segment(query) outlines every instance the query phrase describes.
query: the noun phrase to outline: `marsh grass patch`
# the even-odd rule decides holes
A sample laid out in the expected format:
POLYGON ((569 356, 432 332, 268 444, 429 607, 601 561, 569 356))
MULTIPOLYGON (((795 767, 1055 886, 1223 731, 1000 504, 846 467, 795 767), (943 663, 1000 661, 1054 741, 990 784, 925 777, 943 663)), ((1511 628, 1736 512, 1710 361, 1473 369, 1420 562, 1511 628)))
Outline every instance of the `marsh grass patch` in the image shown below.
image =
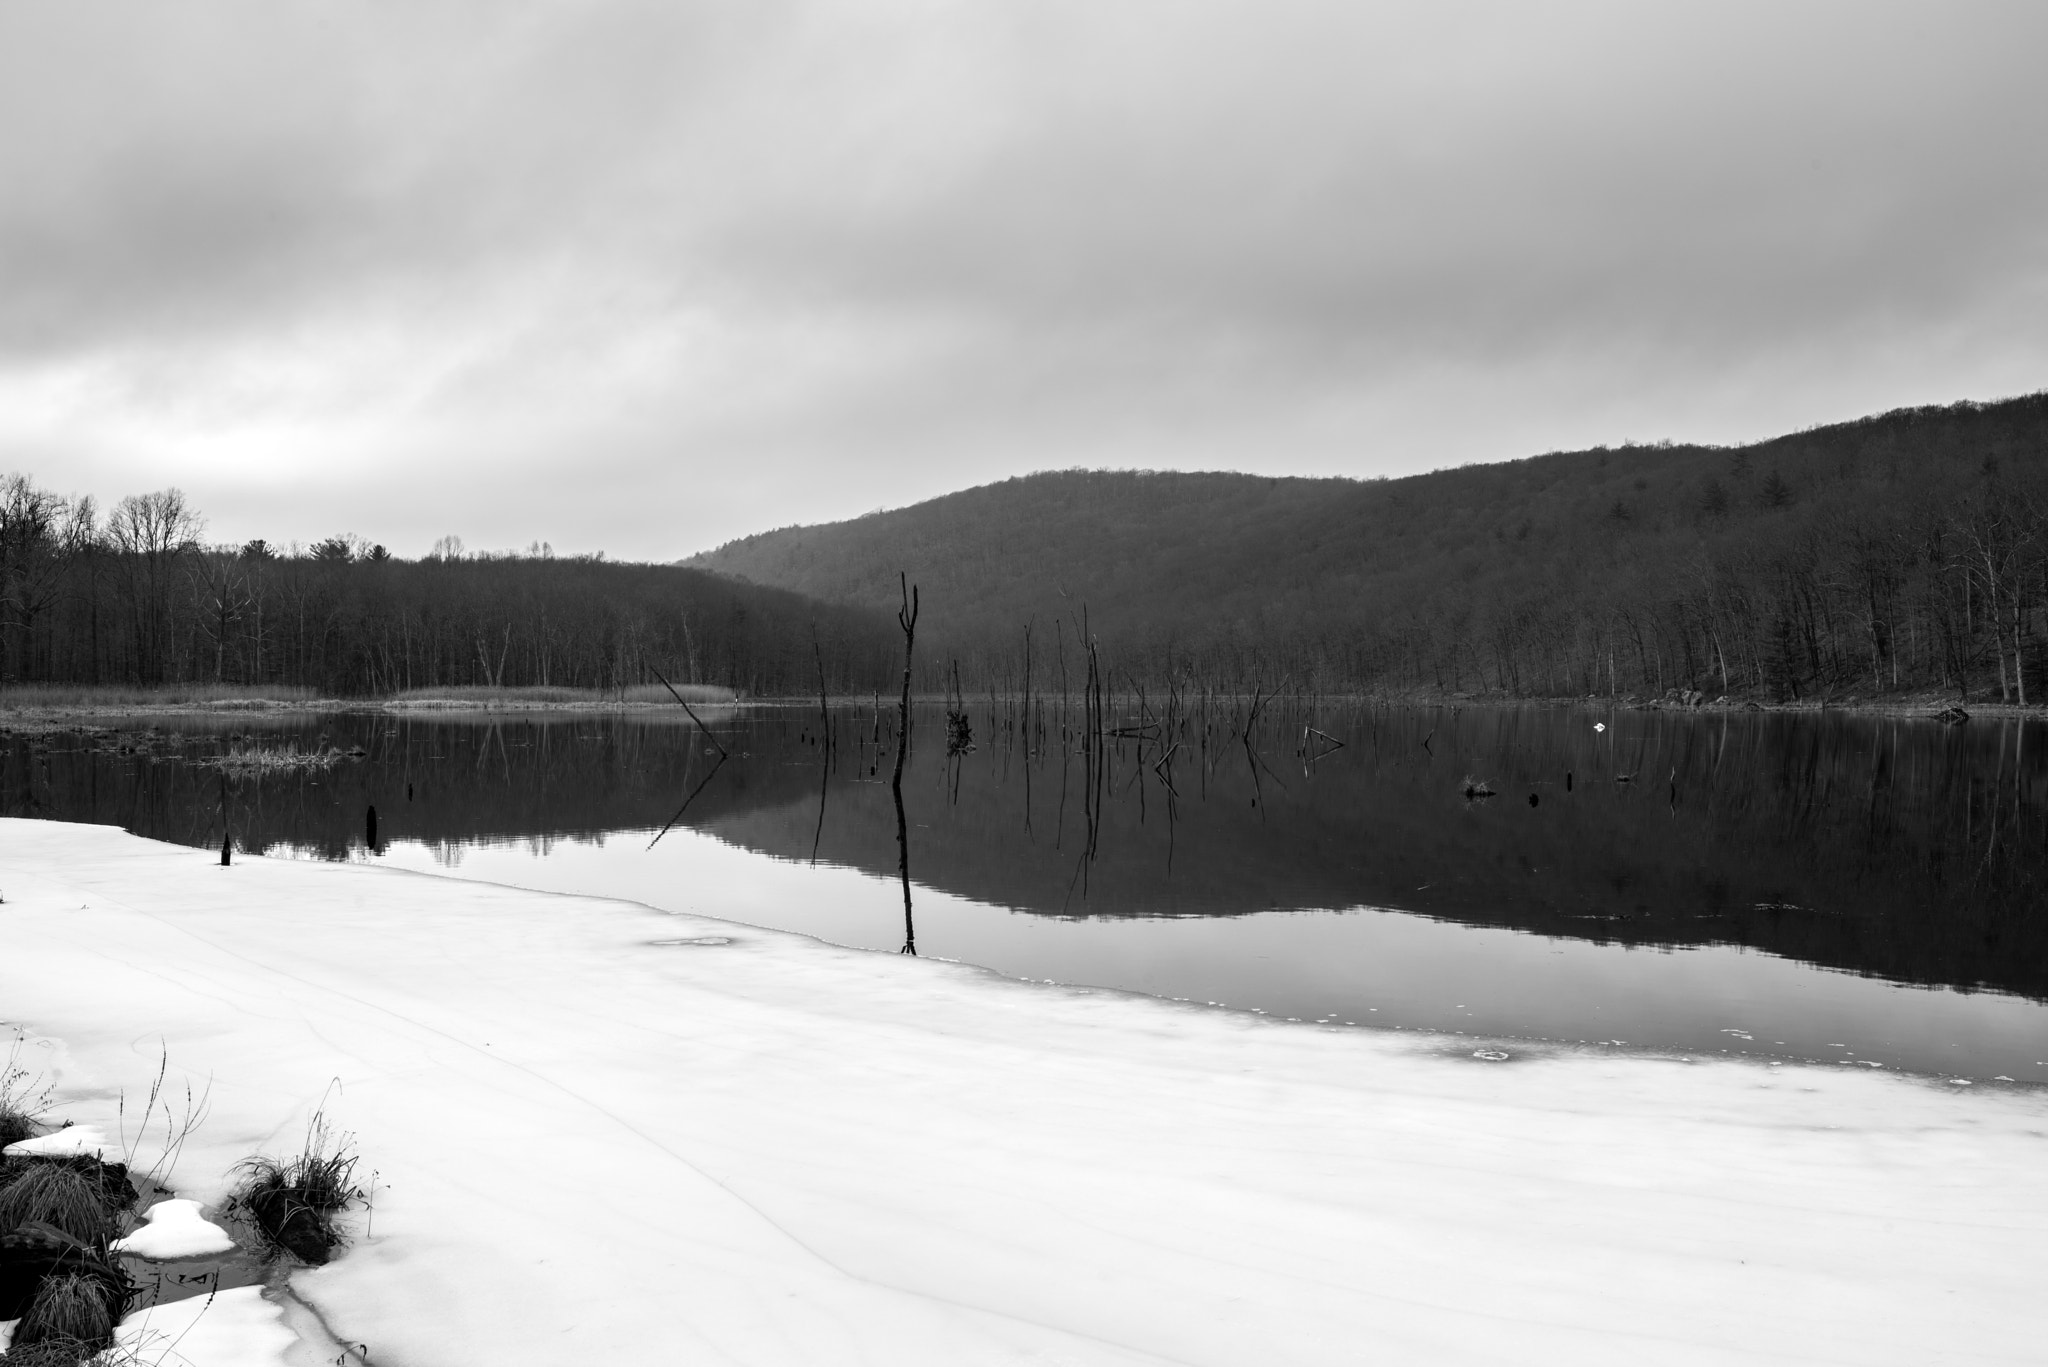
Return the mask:
POLYGON ((106 1346, 79 1339, 52 1337, 25 1343, 18 1337, 9 1352, 0 1356, 0 1363, 7 1367, 77 1367, 90 1363, 96 1366, 105 1360, 103 1356, 106 1346))
POLYGON ((0 687, 0 709, 201 706, 227 707, 310 702, 317 696, 311 688, 295 685, 232 684, 203 682, 157 686, 107 685, 64 683, 11 684, 0 687))
POLYGON ((11 1231, 33 1224, 45 1224, 86 1245, 101 1249, 118 1234, 116 1207, 110 1207, 105 1187, 68 1163, 31 1159, 20 1168, 0 1191, 0 1231, 11 1231))
POLYGON ((359 756, 333 748, 301 750, 295 745, 271 748, 237 745, 220 754, 197 761, 202 767, 215 768, 231 774, 256 774, 282 772, 325 771, 345 759, 359 756))
POLYGON ((12 1107, 0 1099, 0 1149, 21 1141, 36 1137, 42 1132, 34 1116, 29 1112, 12 1107))
POLYGON ((103 1278, 80 1272, 54 1274, 44 1278, 28 1308, 17 1325, 12 1347, 4 1362, 15 1365, 17 1351, 45 1343, 86 1346, 89 1355, 110 1346, 122 1306, 103 1278))
POLYGON ((32 1074, 22 1060, 24 1040, 18 1033, 11 1042, 4 1062, 0 1062, 0 1148, 38 1136, 43 1132, 41 1117, 47 1109, 48 1087, 39 1074, 32 1074))
POLYGON ((269 1248, 314 1265, 325 1264, 347 1240, 339 1219, 350 1206, 364 1197, 354 1178, 358 1160, 351 1135, 335 1133, 318 1112, 309 1125, 304 1152, 290 1159, 256 1156, 239 1165, 242 1180, 228 1203, 229 1212, 253 1226, 269 1248))

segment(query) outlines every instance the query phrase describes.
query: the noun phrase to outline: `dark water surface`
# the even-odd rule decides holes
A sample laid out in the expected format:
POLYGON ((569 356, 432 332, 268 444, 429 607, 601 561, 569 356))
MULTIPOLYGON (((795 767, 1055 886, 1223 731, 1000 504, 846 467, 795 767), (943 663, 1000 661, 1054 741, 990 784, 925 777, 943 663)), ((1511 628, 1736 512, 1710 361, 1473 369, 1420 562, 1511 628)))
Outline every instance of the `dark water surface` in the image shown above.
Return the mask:
MULTIPOLYGON (((949 758, 938 712, 922 712, 903 784, 915 949, 1013 975, 1113 987, 1329 1022, 1702 1053, 1734 1052, 2030 1083, 2048 1079, 2048 725, 1978 719, 1961 726, 1876 717, 1533 708, 1336 709, 1267 717, 1246 746, 1219 720, 1111 743, 1095 765, 1050 714, 1030 745, 985 703, 972 710, 979 749, 949 758)), ((712 721, 731 756, 723 763, 687 719, 659 713, 224 715, 4 739, 0 807, 8 815, 108 823, 159 838, 217 850, 226 823, 242 851, 382 862, 485 881, 609 895, 893 951, 906 942, 889 725, 864 708, 837 711, 829 763, 816 710, 765 708, 712 721), (325 770, 233 777, 204 761, 249 743, 363 750, 325 770)))

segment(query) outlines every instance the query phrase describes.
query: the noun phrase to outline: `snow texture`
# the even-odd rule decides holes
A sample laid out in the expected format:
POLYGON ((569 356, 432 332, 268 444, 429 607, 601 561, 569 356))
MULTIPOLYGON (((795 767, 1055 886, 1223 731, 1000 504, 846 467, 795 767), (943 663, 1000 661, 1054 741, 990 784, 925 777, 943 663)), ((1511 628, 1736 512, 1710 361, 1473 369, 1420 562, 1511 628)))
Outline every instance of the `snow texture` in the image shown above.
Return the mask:
POLYGON ((106 1157, 110 1146, 99 1128, 86 1125, 69 1125, 44 1135, 10 1144, 2 1152, 8 1157, 66 1157, 86 1155, 99 1159, 106 1157))
POLYGON ((113 1250, 156 1261, 201 1257, 227 1252, 234 1247, 233 1239, 220 1227, 202 1217, 200 1202, 186 1199, 166 1199, 149 1208, 144 1214, 147 1225, 112 1244, 113 1250))
POLYGON ((161 1035, 174 1070, 212 1085, 210 1118, 190 1138, 175 1184, 202 1199, 250 1152, 293 1153, 317 1105, 359 1136, 376 1212, 345 1257, 292 1280, 340 1338, 369 1345, 373 1361, 517 1364, 1265 1364, 1906 1364, 2035 1362, 2048 1322, 2038 1277, 2048 1237, 2048 1096, 2020 1087, 1953 1088, 1884 1072, 1666 1059, 1308 1025, 1133 997, 1013 982, 964 966, 858 951, 696 917, 355 865, 216 857, 95 827, 0 820, 0 1000, 30 1031, 68 1113, 111 1125, 114 1093, 150 1072, 161 1035))
POLYGON ((277 1306, 264 1299, 261 1287, 247 1286, 158 1305, 128 1316, 117 1330, 117 1348, 127 1351, 118 1361, 150 1364, 154 1367, 268 1367, 284 1361, 297 1342, 277 1306))

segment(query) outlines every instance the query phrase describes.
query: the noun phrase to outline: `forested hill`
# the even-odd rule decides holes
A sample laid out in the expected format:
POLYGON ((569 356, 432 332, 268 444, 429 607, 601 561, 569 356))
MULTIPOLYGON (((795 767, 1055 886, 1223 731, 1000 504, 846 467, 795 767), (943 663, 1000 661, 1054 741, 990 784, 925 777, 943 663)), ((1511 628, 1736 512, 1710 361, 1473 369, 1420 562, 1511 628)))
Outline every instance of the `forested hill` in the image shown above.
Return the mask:
POLYGON ((1110 662, 1152 677, 1193 675, 1246 687, 1257 681, 1544 694, 1664 691, 1674 687, 1786 697, 1946 688, 2013 696, 2041 702, 2048 678, 2043 616, 2048 592, 2048 393, 2008 401, 1901 410, 1736 448, 1667 445, 1597 448, 1390 480, 1275 478, 1237 474, 1061 471, 1018 478, 847 522, 782 529, 735 541, 685 563, 866 608, 894 607, 900 569, 922 588, 921 656, 938 665, 957 657, 970 680, 1016 680, 1027 621, 1041 662, 1063 635, 1070 655, 1082 609, 1110 662))

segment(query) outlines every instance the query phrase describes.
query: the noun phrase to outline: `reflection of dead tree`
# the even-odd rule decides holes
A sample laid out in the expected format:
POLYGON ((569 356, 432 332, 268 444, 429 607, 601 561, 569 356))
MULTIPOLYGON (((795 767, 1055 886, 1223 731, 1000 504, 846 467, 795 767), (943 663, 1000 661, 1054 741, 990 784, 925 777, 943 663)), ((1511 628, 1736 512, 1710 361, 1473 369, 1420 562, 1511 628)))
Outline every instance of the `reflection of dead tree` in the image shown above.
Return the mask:
POLYGON ((827 700, 826 680, 822 662, 822 652, 818 639, 815 622, 812 623, 812 631, 819 690, 821 741, 828 764, 834 747, 834 735, 827 700))
POLYGON ((946 755, 954 757, 975 749, 970 719, 964 708, 964 700, 960 692, 957 659, 953 663, 945 718, 947 729, 946 755))
POLYGON ((726 755, 721 751, 717 759, 706 774, 692 789, 676 812, 650 842, 648 849, 652 849, 682 818, 689 807, 708 784, 726 760, 726 755))
POLYGON ((1158 775, 1169 794, 1177 794, 1172 775, 1171 762, 1174 755, 1181 747, 1180 741, 1176 741, 1153 763, 1153 771, 1158 775))
MULTIPOLYGON (((1032 668, 1031 657, 1031 623, 1028 619, 1024 627, 1023 644, 1022 737, 1027 761, 1032 750, 1033 732, 1031 701, 1032 668)), ((1028 826, 1028 801, 1027 797, 1027 830, 1028 826)), ((1028 766, 1027 762, 1027 792, 1028 788, 1028 766)))
POLYGON ((1296 752, 1306 763, 1311 764, 1344 747, 1346 743, 1312 726, 1304 726, 1301 741, 1296 752))
POLYGON ((702 734, 715 747, 718 758, 704 777, 690 792, 677 811, 650 842, 649 850, 680 821, 689 806, 716 774, 728 757, 725 747, 701 720, 683 697, 659 671, 648 665, 647 667, 681 705, 702 734))
MULTIPOLYGON (((1084 716, 1081 733, 1084 764, 1083 785, 1084 841, 1067 894, 1067 902, 1071 901, 1075 883, 1079 884, 1084 900, 1088 892, 1087 870, 1096 858, 1108 762, 1104 722, 1103 679, 1098 646, 1088 631, 1084 606, 1084 622, 1079 636, 1086 655, 1087 673, 1083 685, 1084 716)), ((1064 784, 1063 780, 1062 819, 1064 810, 1064 784)))
POLYGON ((903 602, 897 618, 905 637, 905 661, 900 708, 900 725, 892 784, 899 849, 899 873, 904 901, 905 923, 905 940, 900 953, 915 955, 914 924, 912 917, 912 898, 908 869, 907 824, 901 789, 903 767, 911 736, 911 692, 915 625, 920 611, 916 587, 907 585, 907 576, 899 573, 903 602))
POLYGON ((819 686, 821 765, 819 806, 810 863, 815 865, 822 834, 829 780, 835 749, 834 737, 827 699, 826 683, 815 623, 811 624, 819 686))

